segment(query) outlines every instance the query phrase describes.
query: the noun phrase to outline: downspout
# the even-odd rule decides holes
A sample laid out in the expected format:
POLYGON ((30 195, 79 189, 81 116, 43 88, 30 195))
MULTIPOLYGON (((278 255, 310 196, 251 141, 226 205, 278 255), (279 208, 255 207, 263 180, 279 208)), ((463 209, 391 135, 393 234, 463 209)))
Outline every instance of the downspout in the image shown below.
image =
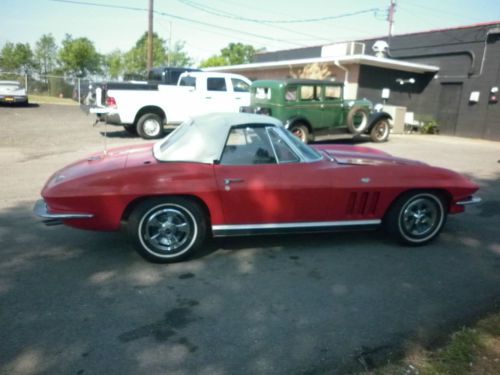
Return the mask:
POLYGON ((334 60, 334 65, 341 69, 345 72, 344 83, 344 87, 348 87, 346 86, 349 84, 349 80, 348 79, 349 77, 349 73, 348 69, 344 66, 340 64, 338 60, 334 60))
POLYGON ((488 37, 491 35, 496 34, 500 34, 500 28, 498 27, 490 29, 489 29, 486 34, 486 35, 484 43, 483 56, 482 58, 480 70, 477 76, 481 76, 483 71, 484 64, 486 59, 487 45, 488 37))

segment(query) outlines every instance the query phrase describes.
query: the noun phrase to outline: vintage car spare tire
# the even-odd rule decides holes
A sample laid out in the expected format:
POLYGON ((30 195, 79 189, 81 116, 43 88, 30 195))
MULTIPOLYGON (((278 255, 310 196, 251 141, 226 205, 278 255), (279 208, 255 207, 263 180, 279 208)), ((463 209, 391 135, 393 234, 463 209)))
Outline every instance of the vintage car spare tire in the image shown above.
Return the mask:
POLYGON ((152 198, 142 202, 133 209, 128 221, 128 231, 135 248, 142 257, 154 263, 169 263, 183 260, 193 254, 203 243, 207 235, 207 220, 203 210, 195 201, 182 197, 171 197, 167 198, 152 198))
POLYGON ((162 118, 158 115, 154 113, 147 113, 142 115, 137 122, 137 127, 136 125, 137 133, 144 139, 152 139, 161 138, 163 135, 163 122, 162 118))
POLYGON ((447 217, 447 203, 443 196, 437 192, 431 191, 411 191, 400 196, 391 206, 384 218, 384 225, 389 234, 390 234, 401 242, 408 245, 417 246, 425 244, 435 239, 440 232, 444 225, 447 217))
POLYGON ((349 132, 356 135, 360 134, 365 131, 368 124, 369 112, 366 108, 358 106, 353 106, 348 113, 347 118, 347 125, 349 132))

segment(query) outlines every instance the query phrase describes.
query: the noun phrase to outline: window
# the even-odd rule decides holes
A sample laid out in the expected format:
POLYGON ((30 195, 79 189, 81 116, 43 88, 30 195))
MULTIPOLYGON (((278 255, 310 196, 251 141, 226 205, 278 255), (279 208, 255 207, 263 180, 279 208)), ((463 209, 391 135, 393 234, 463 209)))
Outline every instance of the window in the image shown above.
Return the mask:
POLYGON ((288 101, 296 101, 297 99, 297 87, 293 86, 289 87, 287 87, 285 91, 285 100, 288 101))
POLYGON ((225 78, 207 78, 207 90, 210 91, 227 91, 225 78))
POLYGON ((246 82, 240 79, 234 78, 231 79, 232 83, 234 92, 249 92, 250 88, 250 85, 246 82))
POLYGON ((196 78, 194 77, 189 76, 185 76, 183 77, 182 77, 179 83, 179 86, 187 86, 196 87, 196 78))
POLYGON ((325 86, 325 99, 327 100, 331 100, 340 99, 342 96, 342 88, 339 86, 325 86))
POLYGON ((304 101, 320 100, 321 87, 320 86, 306 85, 300 87, 300 99, 304 101))
POLYGON ((228 165, 242 165, 265 164, 271 164, 276 163, 276 159, 266 131, 265 127, 247 127, 245 128, 234 128, 230 131, 221 159, 221 164, 228 165))
POLYGON ((257 87, 255 90, 255 97, 258 99, 271 99, 271 89, 268 87, 257 87))
POLYGON ((281 138, 279 134, 277 134, 275 130, 269 127, 268 132, 275 152, 278 159, 279 163, 286 163, 299 162, 300 159, 285 141, 281 138))

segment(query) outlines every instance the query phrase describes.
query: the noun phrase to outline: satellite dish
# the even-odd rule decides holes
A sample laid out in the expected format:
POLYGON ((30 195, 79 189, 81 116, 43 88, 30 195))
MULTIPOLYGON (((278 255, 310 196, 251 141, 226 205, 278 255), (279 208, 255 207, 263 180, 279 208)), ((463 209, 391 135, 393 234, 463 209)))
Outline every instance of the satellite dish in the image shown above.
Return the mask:
POLYGON ((382 40, 377 40, 372 47, 372 49, 375 53, 375 56, 378 57, 387 57, 389 52, 389 46, 387 42, 382 40))

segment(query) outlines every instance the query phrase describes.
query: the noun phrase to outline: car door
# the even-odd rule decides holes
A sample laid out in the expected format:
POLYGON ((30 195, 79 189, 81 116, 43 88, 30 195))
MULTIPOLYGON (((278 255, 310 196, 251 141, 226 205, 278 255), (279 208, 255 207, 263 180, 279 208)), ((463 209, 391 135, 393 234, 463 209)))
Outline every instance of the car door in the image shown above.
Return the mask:
POLYGON ((307 119, 315 131, 322 129, 326 126, 323 122, 323 106, 321 98, 321 85, 304 84, 299 86, 299 102, 296 104, 297 114, 307 119))
POLYGON ((205 101, 205 108, 208 110, 205 112, 232 112, 232 108, 234 107, 233 100, 232 96, 229 90, 230 84, 228 77, 206 77, 206 91, 202 94, 205 101))
POLYGON ((226 225, 254 225, 288 223, 315 222, 328 220, 329 209, 331 200, 329 185, 329 181, 321 167, 321 162, 311 163, 302 162, 294 152, 277 151, 272 145, 266 127, 255 127, 233 128, 228 138, 219 164, 214 166, 215 175, 222 205, 226 225))
POLYGON ((323 90, 322 101, 322 123, 328 128, 335 128, 343 125, 344 122, 343 117, 343 105, 342 86, 336 85, 325 85, 323 90))
POLYGON ((239 112, 241 106, 246 106, 250 105, 250 85, 246 82, 239 78, 233 77, 229 79, 231 85, 230 88, 230 95, 232 99, 231 110, 233 112, 239 112))

